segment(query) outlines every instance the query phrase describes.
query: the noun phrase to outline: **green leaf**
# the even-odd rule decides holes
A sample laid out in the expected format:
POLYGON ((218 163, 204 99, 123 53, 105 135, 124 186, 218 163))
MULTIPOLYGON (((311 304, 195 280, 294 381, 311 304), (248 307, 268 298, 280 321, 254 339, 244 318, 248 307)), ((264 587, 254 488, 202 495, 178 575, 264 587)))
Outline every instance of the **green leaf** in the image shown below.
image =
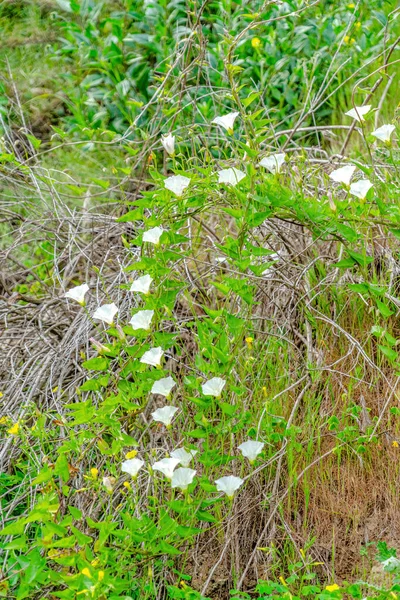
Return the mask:
POLYGON ((68 509, 70 513, 74 518, 74 519, 79 520, 83 517, 82 512, 77 508, 69 505, 68 508, 68 509))
POLYGON ((71 525, 70 529, 74 534, 78 542, 81 546, 85 546, 85 545, 90 543, 93 541, 92 537, 83 533, 78 529, 72 525, 71 525))
POLYGON ((99 371, 103 371, 107 370, 109 364, 109 360, 107 358, 98 356, 90 359, 84 362, 82 365, 85 369, 99 371))
POLYGON ((397 352, 396 352, 392 349, 389 347, 381 345, 378 345, 379 348, 384 355, 391 361, 393 361, 397 359, 397 352))
POLYGON ((390 317, 394 313, 389 307, 387 304, 381 301, 376 299, 376 302, 379 312, 386 318, 390 317))
POLYGON ((21 535, 24 531, 24 530, 26 523, 25 519, 20 519, 18 520, 13 522, 8 525, 1 530, 0 531, 0 535, 21 535))
POLYGON ((68 465, 68 460, 65 454, 61 454, 57 459, 54 468, 54 473, 55 475, 59 475, 64 483, 68 481, 70 477, 68 465))

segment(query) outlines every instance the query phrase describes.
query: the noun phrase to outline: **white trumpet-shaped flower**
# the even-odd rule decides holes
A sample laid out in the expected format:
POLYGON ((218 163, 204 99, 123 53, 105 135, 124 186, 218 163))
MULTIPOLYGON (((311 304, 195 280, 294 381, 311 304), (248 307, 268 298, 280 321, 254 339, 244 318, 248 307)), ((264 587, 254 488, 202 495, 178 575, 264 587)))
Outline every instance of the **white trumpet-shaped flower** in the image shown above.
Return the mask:
POLYGON ((164 231, 162 228, 157 226, 143 233, 143 242, 147 242, 151 243, 155 245, 158 245, 161 237, 164 231))
POLYGON ((154 382, 153 387, 152 385, 151 393, 161 395, 165 397, 169 397, 172 390, 176 385, 176 383, 172 377, 170 376, 154 382))
POLYGON ((233 112, 227 114, 223 116, 216 117, 212 122, 213 123, 221 126, 231 134, 233 133, 233 129, 234 123, 236 119, 239 114, 239 112, 233 112))
POLYGON ((157 367, 161 365, 161 360, 164 354, 164 352, 161 347, 155 347, 157 348, 152 348, 144 353, 140 360, 141 363, 146 364, 157 367))
POLYGON ((238 183, 244 178, 246 177, 246 174, 238 169, 233 167, 231 168, 225 169, 218 172, 218 182, 221 183, 228 184, 234 186, 238 183))
POLYGON ((114 318, 118 311, 118 307, 113 303, 107 304, 98 307, 93 315, 93 318, 100 320, 110 325, 113 325, 114 318))
POLYGON ((65 297, 74 300, 80 304, 82 305, 86 304, 84 299, 85 295, 89 289, 89 287, 86 283, 72 288, 65 293, 65 297))
POLYGON ((190 178, 180 175, 173 175, 164 180, 165 188, 169 190, 179 197, 181 196, 190 183, 190 178))
POLYGON ((278 154, 273 154, 263 158, 258 165, 266 168, 272 173, 279 173, 284 165, 285 161, 286 153, 276 153, 278 154))
POLYGON ((356 107, 352 109, 345 113, 346 115, 351 117, 356 120, 356 121, 361 122, 365 120, 364 117, 366 115, 370 112, 371 106, 372 105, 366 105, 362 106, 356 107))
POLYGON ((148 331, 150 328, 151 322, 154 315, 154 310, 141 310, 131 317, 130 324, 133 330, 143 329, 148 331))
POLYGON ((215 377, 205 382, 202 386, 202 391, 204 395, 212 396, 216 397, 220 397, 223 389, 227 381, 219 377, 215 377))
POLYGON ((356 182, 352 183, 349 190, 349 193, 363 200, 366 196, 368 192, 373 186, 373 184, 367 179, 361 179, 356 182))
POLYGON ((163 136, 161 139, 161 143, 165 150, 169 155, 174 156, 175 152, 175 136, 173 136, 170 132, 167 136, 163 136))
POLYGON ((179 408, 172 406, 164 406, 164 407, 156 409, 151 415, 155 421, 163 423, 166 427, 170 426, 173 418, 176 413, 179 409, 179 408))
POLYGON ((193 450, 191 449, 188 451, 183 448, 179 448, 171 452, 171 457, 178 459, 183 467, 188 467, 190 463, 194 457, 198 452, 197 450, 193 450))
POLYGON ((179 463, 179 460, 174 458, 165 458, 153 464, 152 468, 154 471, 158 471, 162 473, 166 478, 171 479, 175 469, 179 463))
POLYGON ((184 491, 185 491, 192 482, 196 474, 196 470, 191 469, 189 468, 181 467, 176 469, 173 473, 171 483, 171 488, 179 488, 184 491))
POLYGON ((244 482, 244 480, 239 477, 233 476, 225 476, 215 481, 218 491, 224 492, 229 498, 233 497, 235 492, 241 487, 244 482))
POLYGON ((143 466, 145 464, 143 460, 137 458, 133 458, 131 459, 125 460, 121 465, 121 470, 126 473, 130 475, 134 478, 136 477, 139 471, 143 466))
POLYGON ((373 131, 371 135, 383 142, 388 144, 391 140, 391 136, 395 129, 395 126, 390 124, 386 124, 373 131))
POLYGON ((140 277, 133 281, 131 285, 130 290, 132 292, 138 292, 146 294, 150 293, 149 292, 150 287, 153 280, 151 276, 148 274, 145 275, 140 277))
POLYGON ((264 447, 264 443, 257 441, 251 440, 247 440, 249 441, 244 442, 240 445, 238 447, 244 457, 249 459, 250 462, 254 462, 257 457, 262 451, 264 447))
POLYGON ((106 489, 109 494, 112 494, 114 486, 116 479, 113 477, 105 476, 107 477, 103 477, 102 481, 103 485, 106 489))
POLYGON ((331 174, 330 172, 329 178, 335 182, 344 184, 348 186, 354 173, 357 168, 353 165, 347 165, 335 170, 331 174))

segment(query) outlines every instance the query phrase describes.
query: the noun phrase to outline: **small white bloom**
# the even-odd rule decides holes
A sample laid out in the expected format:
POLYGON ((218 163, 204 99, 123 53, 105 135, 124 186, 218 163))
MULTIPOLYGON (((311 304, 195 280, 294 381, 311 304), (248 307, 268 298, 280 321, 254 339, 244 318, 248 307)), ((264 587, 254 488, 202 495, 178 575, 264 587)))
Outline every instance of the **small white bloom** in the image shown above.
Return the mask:
POLYGON ((174 458, 178 459, 183 467, 188 467, 191 461, 198 452, 197 450, 191 450, 187 451, 183 448, 179 448, 171 452, 171 456, 174 458))
POLYGON ((84 299, 85 295, 89 289, 89 287, 86 283, 72 288, 65 293, 65 297, 68 298, 72 299, 79 303, 79 304, 84 305, 85 301, 84 299))
POLYGON ((264 446, 264 443, 257 441, 250 440, 245 442, 238 446, 238 448, 244 457, 248 458, 250 462, 253 462, 262 451, 264 446))
POLYGON ((365 199, 366 196, 368 192, 373 186, 373 184, 367 179, 361 179, 356 182, 352 183, 349 190, 349 193, 361 199, 365 199))
POLYGON ((217 486, 217 490, 225 493, 229 497, 227 498, 232 498, 234 494, 241 486, 245 481, 239 477, 233 476, 225 476, 215 481, 217 486))
POLYGON ((236 119, 239 114, 239 112, 233 112, 220 117, 217 117, 211 122, 221 126, 229 132, 227 133, 233 133, 233 129, 234 123, 236 119))
POLYGON ((170 132, 167 136, 163 136, 161 139, 161 143, 163 146, 165 150, 169 155, 174 156, 175 152, 175 136, 173 136, 170 132))
POLYGON ((169 376, 154 382, 153 387, 152 385, 151 393, 161 395, 165 397, 169 397, 172 390, 176 384, 174 380, 171 376, 169 376))
POLYGON ((285 161, 286 153, 276 153, 278 154, 273 154, 263 158, 258 165, 264 167, 268 169, 272 173, 279 173, 285 161))
POLYGON ((121 470, 135 478, 137 475, 140 469, 143 467, 144 463, 141 459, 135 458, 127 460, 125 460, 121 465, 121 470))
POLYGON ((153 280, 151 276, 147 274, 145 275, 140 277, 133 281, 131 286, 130 291, 135 292, 140 292, 148 295, 150 287, 153 280))
POLYGON ((172 406, 165 406, 155 410, 151 415, 155 421, 163 423, 167 427, 169 427, 175 414, 179 409, 179 408, 172 406))
POLYGON ((167 177, 164 181, 165 188, 173 192, 176 196, 180 197, 189 185, 191 180, 185 176, 177 175, 167 177))
POLYGON ((154 310, 142 310, 133 315, 130 321, 130 324, 134 330, 142 329, 149 330, 154 313, 154 310))
POLYGON ((141 363, 147 364, 153 366, 158 366, 161 364, 161 360, 164 354, 164 352, 161 347, 156 347, 158 348, 152 348, 144 353, 140 360, 141 363))
POLYGON ((103 305, 96 309, 95 313, 93 314, 93 318, 100 320, 110 325, 114 324, 113 323, 114 317, 118 312, 118 308, 114 303, 110 303, 112 304, 107 304, 103 305))
POLYGON ((158 471, 162 473, 166 478, 171 479, 173 475, 175 469, 179 463, 179 460, 172 458, 165 458, 156 462, 152 467, 154 471, 158 471))
POLYGON ((103 477, 102 481, 103 485, 106 489, 109 494, 110 494, 113 492, 113 488, 116 480, 115 479, 114 477, 110 477, 106 476, 107 477, 103 477))
POLYGON ((202 390, 203 394, 211 396, 220 397, 223 389, 226 383, 224 379, 217 377, 215 377, 205 382, 202 386, 202 390))
POLYGON ((161 227, 155 227, 143 233, 143 242, 148 242, 158 246, 159 242, 159 241, 164 231, 161 227))
POLYGON ((218 182, 228 184, 233 186, 240 182, 243 178, 247 177, 245 173, 233 167, 232 168, 225 169, 218 172, 218 182))
POLYGON ((180 467, 175 470, 172 476, 171 485, 172 489, 177 487, 184 491, 192 482, 196 474, 195 470, 188 468, 180 467))
POLYGON ((371 105, 363 105, 365 106, 356 107, 352 109, 345 113, 345 115, 349 116, 356 120, 356 121, 361 122, 365 120, 364 117, 367 113, 368 114, 371 108, 371 105))
POLYGON ((356 168, 355 166, 351 165, 347 165, 335 170, 329 175, 330 179, 338 183, 343 183, 341 184, 349 185, 352 177, 356 168))
POLYGON ((379 140, 386 143, 389 143, 391 139, 391 136, 395 129, 395 125, 387 124, 380 127, 370 134, 379 140))

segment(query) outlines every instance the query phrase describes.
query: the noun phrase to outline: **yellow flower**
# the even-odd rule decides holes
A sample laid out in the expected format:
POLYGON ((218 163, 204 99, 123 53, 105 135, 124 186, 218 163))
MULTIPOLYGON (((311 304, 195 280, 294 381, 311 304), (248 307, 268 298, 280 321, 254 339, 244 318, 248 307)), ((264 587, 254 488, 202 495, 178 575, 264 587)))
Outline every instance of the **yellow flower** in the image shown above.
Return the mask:
POLYGON ((19 423, 17 422, 13 425, 7 430, 7 434, 8 433, 11 435, 18 435, 20 427, 19 423))
POLYGON ((90 570, 86 567, 87 568, 82 569, 81 573, 86 576, 86 577, 91 578, 90 570))
POLYGON ((91 468, 90 471, 91 475, 93 479, 97 479, 98 475, 99 472, 97 468, 91 468))
POLYGON ((266 386, 263 386, 262 388, 262 392, 264 397, 267 398, 267 390, 266 386))
POLYGON ((253 39, 252 37, 251 44, 254 49, 255 47, 255 49, 260 47, 261 45, 261 41, 258 37, 254 37, 253 39))
POLYGON ((341 587, 336 584, 331 584, 333 585, 327 585, 325 589, 329 592, 333 592, 339 590, 340 588, 341 587))
POLYGON ((134 450, 130 451, 125 454, 125 458, 127 459, 131 459, 136 457, 137 453, 138 453, 137 450, 134 450))
POLYGON ((287 584, 284 578, 282 577, 284 576, 280 576, 279 579, 282 584, 287 587, 287 584))
POLYGON ((254 339, 253 337, 247 337, 246 336, 245 341, 249 349, 253 348, 252 347, 252 346, 254 339))
POLYGON ((392 447, 397 448, 399 447, 399 444, 395 439, 392 443, 392 447))
POLYGON ((129 482, 125 481, 123 484, 124 487, 128 490, 132 489, 131 488, 131 486, 129 482))
POLYGON ((0 425, 4 425, 8 423, 9 419, 8 417, 4 416, 0 418, 0 425))
POLYGON ((104 571, 100 570, 98 573, 98 580, 101 581, 103 580, 105 575, 104 571))
POLYGON ((344 39, 344 43, 348 45, 353 45, 355 43, 355 39, 353 38, 348 37, 350 36, 345 36, 344 39))
POLYGON ((356 29, 360 29, 361 27, 361 22, 356 22, 355 25, 356 29))
POLYGON ((353 3, 351 3, 346 6, 350 9, 354 9, 355 8, 355 4, 353 3))

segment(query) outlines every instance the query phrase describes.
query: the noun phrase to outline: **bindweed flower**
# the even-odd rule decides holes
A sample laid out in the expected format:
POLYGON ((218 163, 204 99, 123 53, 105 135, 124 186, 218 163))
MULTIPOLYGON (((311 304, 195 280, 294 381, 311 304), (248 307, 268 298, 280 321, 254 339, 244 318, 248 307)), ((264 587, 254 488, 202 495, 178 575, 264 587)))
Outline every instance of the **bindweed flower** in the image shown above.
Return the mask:
POLYGON ((153 387, 152 385, 151 393, 161 395, 165 397, 169 397, 172 390, 176 384, 173 378, 170 375, 169 377, 163 378, 159 380, 154 382, 153 387))
POLYGON ((373 131, 371 135, 375 137, 377 139, 387 144, 391 144, 391 136, 395 129, 395 126, 390 124, 386 124, 373 131))
POLYGON ((161 227, 155 227, 143 233, 143 242, 147 242, 151 243, 155 245, 159 245, 159 241, 164 231, 161 227))
POLYGON ((272 173, 279 173, 285 161, 286 153, 276 153, 278 154, 273 154, 263 158, 258 165, 266 168, 272 173))
POLYGON ((330 179, 338 183, 341 183, 348 186, 355 171, 356 167, 352 165, 347 165, 333 171, 329 176, 330 179))
POLYGON ((215 481, 218 491, 224 492, 230 499, 233 498, 235 492, 241 487, 244 482, 244 480, 239 477, 233 476, 225 476, 215 481))
POLYGON ((147 274, 138 278, 134 281, 132 283, 130 289, 131 292, 139 292, 144 294, 148 294, 149 292, 150 287, 153 280, 151 276, 147 274))
POLYGON ((140 360, 141 363, 146 364, 157 367, 161 366, 161 360, 164 354, 164 352, 161 347, 155 347, 157 348, 152 348, 144 353, 140 360))
POLYGON ((154 471, 158 471, 162 473, 166 478, 171 479, 175 469, 179 463, 179 460, 174 458, 165 458, 153 464, 152 468, 154 471))
POLYGON ((114 302, 110 304, 106 304, 101 306, 97 309, 93 315, 93 318, 100 320, 110 325, 114 324, 113 323, 114 317, 118 312, 118 308, 114 302))
POLYGON ((163 423, 167 427, 169 427, 175 414, 179 409, 179 408, 172 406, 167 405, 161 408, 155 410, 151 415, 155 421, 163 423))
POLYGON ((174 175, 176 176, 171 176, 164 180, 164 187, 172 192, 177 196, 180 197, 189 185, 191 180, 184 176, 178 175, 174 175))
POLYGON ((184 492, 192 482, 196 474, 195 470, 188 468, 181 467, 176 469, 173 473, 171 483, 171 488, 179 488, 184 492))
POLYGON ((234 186, 238 183, 244 178, 247 177, 245 173, 233 167, 233 168, 224 169, 218 172, 218 182, 221 183, 228 184, 234 186))
POLYGON ((142 310, 133 315, 130 321, 131 327, 135 330, 141 329, 148 330, 150 329, 151 322, 154 315, 154 310, 142 310))
POLYGON ((217 377, 215 377, 205 382, 202 386, 202 391, 204 395, 213 396, 219 398, 226 383, 224 379, 217 377))
POLYGON ((163 136, 161 139, 161 143, 165 150, 170 156, 174 156, 175 154, 175 136, 173 136, 170 132, 167 136, 163 136))
POLYGON ((372 105, 363 105, 365 106, 356 107, 352 109, 345 113, 345 115, 349 116, 356 120, 356 121, 361 122, 365 121, 364 116, 370 112, 371 106, 372 105))
POLYGON ((254 462, 258 455, 263 451, 264 443, 258 441, 250 440, 245 442, 238 446, 238 448, 244 457, 249 459, 250 463, 254 462))
POLYGON ((110 477, 106 476, 107 477, 103 477, 102 484, 103 482, 103 485, 106 489, 109 494, 112 494, 115 482, 116 481, 114 477, 110 477))
POLYGON ((239 112, 234 112, 230 113, 220 117, 216 117, 212 122, 213 123, 221 126, 231 134, 233 134, 233 129, 234 123, 236 119, 239 114, 239 112))
POLYGON ((363 200, 366 196, 368 192, 373 186, 373 184, 367 179, 362 179, 358 181, 351 184, 349 191, 349 193, 363 200))
POLYGON ((86 283, 72 288, 66 292, 64 296, 67 298, 74 300, 83 306, 85 302, 84 298, 89 289, 89 287, 86 283))
POLYGON ((191 450, 187 451, 183 448, 179 448, 171 452, 171 457, 178 459, 183 467, 188 467, 190 463, 194 457, 198 452, 197 450, 191 450))
POLYGON ((133 459, 126 460, 121 464, 121 468, 122 472, 124 472, 130 475, 134 478, 136 477, 140 469, 143 467, 144 463, 145 462, 140 459, 136 458, 131 458, 133 459))

